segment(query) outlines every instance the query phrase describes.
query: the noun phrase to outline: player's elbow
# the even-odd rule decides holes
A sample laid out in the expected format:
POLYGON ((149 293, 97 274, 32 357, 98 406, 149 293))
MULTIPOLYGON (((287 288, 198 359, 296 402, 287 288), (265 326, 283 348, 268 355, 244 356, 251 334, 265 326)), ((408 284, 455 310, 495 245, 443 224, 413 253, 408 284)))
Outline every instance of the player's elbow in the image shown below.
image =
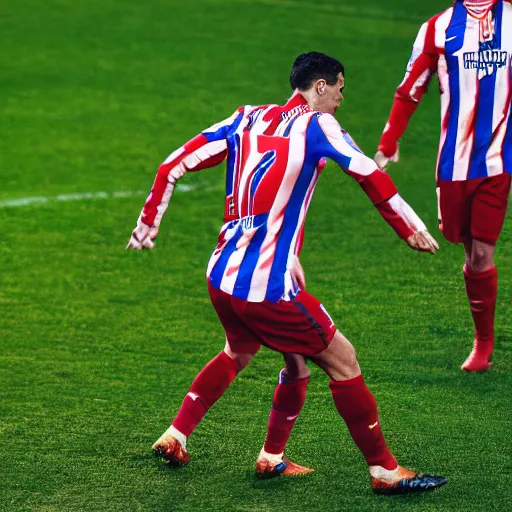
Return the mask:
POLYGON ((175 166, 170 168, 169 165, 161 164, 158 170, 158 176, 167 180, 169 183, 174 184, 184 175, 187 170, 185 166, 181 163, 175 166))
POLYGON ((408 88, 400 86, 396 91, 395 96, 395 100, 402 101, 410 103, 419 103, 421 96, 419 99, 417 93, 408 88))

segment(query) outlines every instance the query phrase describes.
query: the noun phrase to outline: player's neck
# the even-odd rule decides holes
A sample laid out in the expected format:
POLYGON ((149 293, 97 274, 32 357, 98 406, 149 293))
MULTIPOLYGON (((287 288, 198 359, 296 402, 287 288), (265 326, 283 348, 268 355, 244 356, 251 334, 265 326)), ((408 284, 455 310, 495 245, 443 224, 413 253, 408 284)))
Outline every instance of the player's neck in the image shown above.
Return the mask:
POLYGON ((499 0, 464 0, 463 4, 467 8, 469 14, 474 17, 480 19, 484 17, 488 12, 499 0))
POLYGON ((314 88, 310 88, 309 90, 304 91, 300 91, 299 93, 304 99, 310 109, 314 111, 321 111, 318 95, 315 92, 314 88))

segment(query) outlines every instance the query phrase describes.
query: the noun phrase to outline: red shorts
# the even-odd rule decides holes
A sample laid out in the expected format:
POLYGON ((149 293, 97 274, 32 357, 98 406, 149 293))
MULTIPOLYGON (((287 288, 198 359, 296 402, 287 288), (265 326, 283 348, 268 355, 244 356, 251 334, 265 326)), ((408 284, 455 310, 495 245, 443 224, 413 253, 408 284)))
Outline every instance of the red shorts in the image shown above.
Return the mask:
POLYGON ((508 200, 511 184, 511 178, 510 174, 505 173, 498 176, 461 181, 451 181, 439 180, 437 189, 438 197, 440 229, 447 240, 453 243, 463 243, 471 239, 475 239, 491 245, 495 245, 501 232, 506 214, 508 200))
POLYGON ((209 294, 218 316, 225 330, 228 343, 234 352, 245 353, 255 353, 263 344, 271 349, 284 353, 296 353, 309 356, 319 353, 327 347, 335 334, 336 328, 332 320, 323 306, 318 300, 306 291, 300 291, 294 300, 275 303, 265 301, 258 303, 241 300, 213 287, 208 283, 209 294))

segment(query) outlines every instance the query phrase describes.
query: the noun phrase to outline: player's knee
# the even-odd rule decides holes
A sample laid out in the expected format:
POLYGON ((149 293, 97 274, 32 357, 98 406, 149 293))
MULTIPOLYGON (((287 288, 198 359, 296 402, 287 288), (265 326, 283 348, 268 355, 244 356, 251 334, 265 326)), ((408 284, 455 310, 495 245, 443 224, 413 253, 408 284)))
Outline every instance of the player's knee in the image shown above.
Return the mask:
POLYGON ((291 382, 301 380, 310 377, 310 372, 308 366, 302 367, 294 367, 290 368, 286 367, 284 370, 284 382, 291 382))
POLYGON ((473 273, 477 273, 486 271, 493 266, 493 253, 486 248, 482 247, 474 247, 468 264, 466 260, 466 264, 473 273))
POLYGON ((237 372, 239 372, 248 366, 255 354, 249 353, 236 353, 230 350, 229 352, 226 352, 228 356, 236 362, 237 368, 237 372))
POLYGON ((324 370, 332 380, 345 380, 356 377, 360 374, 360 370, 357 358, 356 352, 353 346, 341 333, 337 333, 326 350, 317 356, 312 358, 314 362, 324 369, 324 370))
POLYGON ((244 369, 244 368, 248 366, 255 354, 251 354, 245 353, 243 354, 238 354, 236 359, 237 363, 238 371, 240 371, 244 369))
POLYGON ((286 366, 283 370, 285 380, 288 382, 295 381, 307 378, 311 375, 308 367, 305 361, 304 357, 296 354, 285 354, 284 357, 286 366))

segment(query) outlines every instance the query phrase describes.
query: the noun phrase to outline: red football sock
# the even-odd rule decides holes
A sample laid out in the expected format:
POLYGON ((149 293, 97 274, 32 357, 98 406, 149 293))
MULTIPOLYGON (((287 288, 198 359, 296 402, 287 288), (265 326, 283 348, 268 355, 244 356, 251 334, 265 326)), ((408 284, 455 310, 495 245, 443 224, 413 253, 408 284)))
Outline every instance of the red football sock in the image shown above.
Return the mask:
POLYGON ((268 453, 273 454, 279 454, 283 452, 285 448, 293 427, 305 401, 307 389, 310 378, 308 377, 294 381, 286 382, 286 374, 283 370, 280 374, 279 383, 275 390, 268 426, 267 435, 264 446, 264 450, 268 453))
POLYGON ((474 371, 485 370, 489 366, 488 361, 492 354, 494 346, 494 319, 498 285, 498 279, 497 270, 494 266, 488 270, 480 273, 473 273, 464 265, 464 274, 467 294, 469 301, 475 327, 475 341, 473 351, 468 359, 463 365, 463 369, 474 371))
POLYGON ((345 381, 330 381, 330 388, 336 408, 345 422, 354 441, 370 466, 378 465, 390 470, 395 469, 398 464, 385 442, 378 419, 377 405, 374 397, 365 384, 362 375, 345 381))
POLYGON ((193 431, 202 419, 206 413, 222 395, 233 381, 237 374, 237 363, 222 351, 205 366, 196 377, 183 401, 182 405, 177 415, 172 424, 175 428, 188 437, 193 431))

